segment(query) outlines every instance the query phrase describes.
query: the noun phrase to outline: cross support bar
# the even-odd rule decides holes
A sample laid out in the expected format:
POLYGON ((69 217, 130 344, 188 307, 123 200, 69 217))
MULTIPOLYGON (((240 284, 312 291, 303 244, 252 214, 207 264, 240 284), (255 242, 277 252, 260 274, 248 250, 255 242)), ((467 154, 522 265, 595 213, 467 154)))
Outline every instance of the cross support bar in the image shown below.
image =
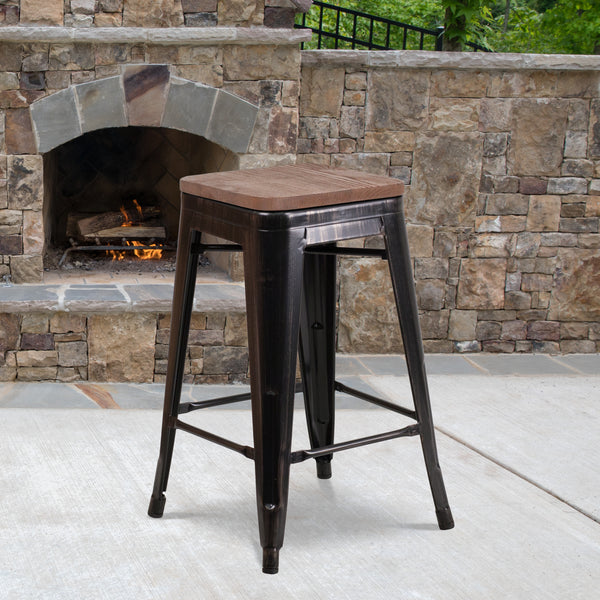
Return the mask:
POLYGON ((366 401, 416 420, 418 421, 416 411, 411 410, 360 391, 345 385, 335 380, 335 390, 342 392, 366 401))
POLYGON ((416 424, 401 429, 356 439, 309 450, 296 451, 291 453, 291 464, 298 463, 311 458, 315 458, 336 452, 379 442, 395 439, 401 437, 407 437, 419 435, 420 431, 420 426, 416 424))
POLYGON ((254 460, 254 449, 248 446, 244 446, 212 433, 196 427, 176 419, 174 423, 174 427, 188 432, 202 438, 235 451, 253 460, 254 460))

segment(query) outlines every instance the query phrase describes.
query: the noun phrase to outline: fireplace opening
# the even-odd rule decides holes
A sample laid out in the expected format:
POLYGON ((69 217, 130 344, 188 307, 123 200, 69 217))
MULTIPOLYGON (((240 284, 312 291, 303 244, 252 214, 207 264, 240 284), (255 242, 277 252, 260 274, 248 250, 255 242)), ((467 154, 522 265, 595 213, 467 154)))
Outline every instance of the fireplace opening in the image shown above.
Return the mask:
MULTIPOLYGON (((171 129, 147 127, 122 127, 103 129, 87 133, 58 147, 44 155, 44 190, 45 270, 122 271, 173 271, 179 219, 179 179, 185 175, 235 169, 238 163, 236 154, 197 135, 171 129)), ((200 265, 209 268, 208 260, 203 258, 200 265)))

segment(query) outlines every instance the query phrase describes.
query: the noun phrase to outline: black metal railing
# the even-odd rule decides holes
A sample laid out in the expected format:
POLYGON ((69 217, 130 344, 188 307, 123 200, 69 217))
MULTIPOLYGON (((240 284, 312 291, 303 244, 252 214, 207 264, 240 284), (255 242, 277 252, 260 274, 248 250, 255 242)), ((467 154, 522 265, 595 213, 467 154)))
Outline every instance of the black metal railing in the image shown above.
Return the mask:
MULTIPOLYGON (((385 50, 399 49, 442 50, 444 28, 428 29, 338 6, 315 0, 310 11, 299 16, 299 22, 295 23, 295 28, 310 28, 313 33, 313 41, 302 44, 302 48, 319 49, 358 49, 385 50)), ((489 51, 484 47, 468 41, 467 46, 474 51, 489 51)))

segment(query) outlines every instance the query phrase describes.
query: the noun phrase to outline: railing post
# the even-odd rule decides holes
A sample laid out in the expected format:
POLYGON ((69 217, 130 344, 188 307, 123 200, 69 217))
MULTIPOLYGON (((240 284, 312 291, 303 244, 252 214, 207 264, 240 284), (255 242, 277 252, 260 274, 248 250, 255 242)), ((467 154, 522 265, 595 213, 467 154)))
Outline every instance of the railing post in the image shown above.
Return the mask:
POLYGON ((437 51, 441 51, 444 49, 443 48, 444 27, 440 26, 435 29, 438 33, 435 43, 435 50, 437 51))

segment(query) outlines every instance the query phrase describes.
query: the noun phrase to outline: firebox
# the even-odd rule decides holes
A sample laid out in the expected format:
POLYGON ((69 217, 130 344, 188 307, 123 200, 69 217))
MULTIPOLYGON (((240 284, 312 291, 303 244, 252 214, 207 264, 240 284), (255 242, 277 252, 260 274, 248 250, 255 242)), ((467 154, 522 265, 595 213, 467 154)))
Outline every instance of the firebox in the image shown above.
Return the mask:
POLYGON ((197 135, 172 129, 148 127, 104 128, 87 133, 52 150, 44 155, 46 240, 45 269, 72 267, 76 264, 85 264, 87 268, 105 266, 107 257, 113 260, 126 260, 171 258, 176 245, 179 214, 179 179, 185 175, 230 169, 236 166, 236 154, 197 135))

